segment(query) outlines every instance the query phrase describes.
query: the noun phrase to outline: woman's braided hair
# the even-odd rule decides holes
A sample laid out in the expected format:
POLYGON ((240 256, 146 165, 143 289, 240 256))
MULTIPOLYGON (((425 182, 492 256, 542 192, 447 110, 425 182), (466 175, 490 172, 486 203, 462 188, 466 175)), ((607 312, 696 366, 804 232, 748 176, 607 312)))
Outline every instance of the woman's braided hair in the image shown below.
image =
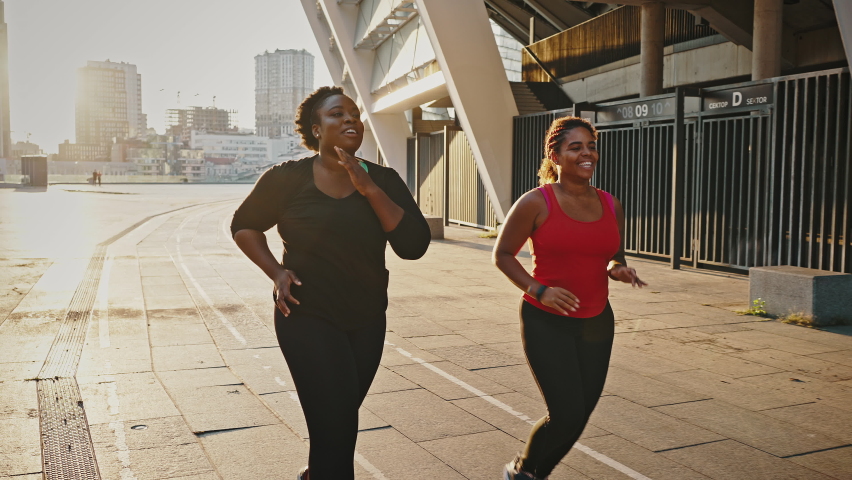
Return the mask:
POLYGON ((587 120, 583 118, 569 116, 555 119, 552 123, 545 136, 544 149, 545 156, 542 161, 538 174, 539 178, 539 184, 544 185, 548 183, 555 183, 558 179, 558 173, 557 166, 554 160, 561 144, 568 132, 578 127, 586 128, 597 141, 598 136, 595 127, 587 120))
POLYGON ((344 95, 344 91, 341 87, 333 86, 334 87, 325 86, 317 89, 306 98, 302 102, 297 109, 295 123, 297 127, 296 130, 302 138, 301 144, 307 148, 315 152, 319 151, 319 140, 313 135, 312 128, 313 125, 319 123, 317 111, 324 101, 328 98, 335 95, 344 95))

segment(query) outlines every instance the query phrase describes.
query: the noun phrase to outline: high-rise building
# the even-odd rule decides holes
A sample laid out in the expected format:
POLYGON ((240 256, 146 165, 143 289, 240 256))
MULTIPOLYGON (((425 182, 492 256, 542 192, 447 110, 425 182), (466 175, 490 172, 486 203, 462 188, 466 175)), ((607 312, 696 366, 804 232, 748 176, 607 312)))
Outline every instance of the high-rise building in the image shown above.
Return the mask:
POLYGON ((141 108, 141 75, 137 73, 136 65, 123 62, 119 63, 107 61, 89 61, 86 67, 78 68, 78 83, 76 113, 76 144, 96 145, 105 147, 120 139, 136 138, 146 135, 147 119, 141 108))
POLYGON ((255 56, 256 96, 256 135, 273 138, 295 133, 294 119, 297 107, 305 97, 313 91, 314 56, 306 51, 289 49, 266 53, 255 56))
POLYGON ((185 143, 189 143, 192 130, 201 132, 221 134, 235 131, 231 124, 231 119, 236 115, 238 111, 221 109, 214 107, 195 107, 181 109, 167 109, 167 135, 178 137, 185 143))
POLYGON ((7 25, 5 22, 5 9, 4 2, 0 0, 0 157, 5 158, 10 158, 11 154, 11 138, 9 96, 8 45, 7 25))

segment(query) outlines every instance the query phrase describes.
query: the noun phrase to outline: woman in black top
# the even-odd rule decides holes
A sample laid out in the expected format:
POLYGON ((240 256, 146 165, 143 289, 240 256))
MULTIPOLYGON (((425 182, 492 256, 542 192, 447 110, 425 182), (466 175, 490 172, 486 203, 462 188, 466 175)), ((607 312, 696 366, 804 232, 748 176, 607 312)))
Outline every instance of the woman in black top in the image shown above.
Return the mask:
POLYGON ((309 465, 296 478, 318 480, 354 479, 353 459, 358 426, 358 410, 377 371, 382 352, 386 323, 388 273, 385 267, 386 242, 403 259, 420 259, 430 243, 430 229, 404 182, 395 171, 354 157, 362 142, 364 128, 357 105, 338 87, 322 87, 305 99, 298 110, 296 122, 305 146, 318 153, 310 158, 279 164, 265 172, 235 214, 231 227, 236 244, 274 281, 275 325, 279 344, 289 367, 305 415, 310 437, 309 465), (276 225, 286 248, 280 265, 267 246, 264 231, 276 225))

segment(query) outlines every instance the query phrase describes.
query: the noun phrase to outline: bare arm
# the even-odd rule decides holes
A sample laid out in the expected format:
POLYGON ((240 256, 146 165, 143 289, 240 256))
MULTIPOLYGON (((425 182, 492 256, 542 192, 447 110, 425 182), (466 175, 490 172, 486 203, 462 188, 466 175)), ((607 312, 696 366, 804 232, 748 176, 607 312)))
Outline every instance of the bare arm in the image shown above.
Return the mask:
MULTIPOLYGON (((508 214, 493 251, 492 258, 494 263, 500 271, 504 273, 511 282, 527 293, 535 297, 542 284, 535 280, 520 263, 517 258, 517 254, 536 228, 546 219, 547 211, 544 198, 538 191, 532 191, 527 193, 518 200, 508 214)), ((569 311, 576 311, 579 301, 571 292, 557 287, 549 287, 538 298, 540 302, 565 314, 569 311)))
POLYGON ((625 218, 622 204, 617 198, 613 197, 616 216, 620 237, 620 245, 618 253, 612 259, 608 273, 612 279, 626 283, 630 283, 635 287, 641 287, 648 285, 637 276, 635 269, 628 267, 626 262, 624 242, 625 218))
POLYGON ((290 293, 290 284, 301 285, 301 282, 291 270, 287 270, 279 263, 270 250, 264 233, 256 230, 242 229, 234 233, 234 240, 243 253, 265 273, 274 283, 276 305, 285 316, 289 316, 290 310, 286 302, 300 304, 290 293))

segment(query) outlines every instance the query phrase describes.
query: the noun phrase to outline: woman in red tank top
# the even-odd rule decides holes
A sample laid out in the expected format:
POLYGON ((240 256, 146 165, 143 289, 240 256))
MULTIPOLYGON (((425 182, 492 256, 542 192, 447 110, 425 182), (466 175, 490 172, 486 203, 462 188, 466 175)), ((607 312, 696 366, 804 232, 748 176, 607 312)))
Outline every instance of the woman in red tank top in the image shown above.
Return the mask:
POLYGON ((608 302, 608 283, 610 279, 641 287, 646 285, 626 263, 621 239, 624 228, 624 216, 621 203, 610 194, 589 185, 599 159, 596 146, 597 131, 588 121, 575 117, 564 117, 554 121, 548 132, 545 143, 545 155, 539 174, 542 187, 528 192, 515 203, 508 215, 494 249, 493 258, 496 265, 514 284, 524 291, 520 309, 522 338, 527 359, 548 409, 548 414, 533 426, 525 451, 504 467, 504 480, 544 479, 573 446, 582 432, 601 394, 606 378, 614 333, 614 318, 608 302), (530 275, 517 259, 516 255, 529 238, 534 268, 530 275))

